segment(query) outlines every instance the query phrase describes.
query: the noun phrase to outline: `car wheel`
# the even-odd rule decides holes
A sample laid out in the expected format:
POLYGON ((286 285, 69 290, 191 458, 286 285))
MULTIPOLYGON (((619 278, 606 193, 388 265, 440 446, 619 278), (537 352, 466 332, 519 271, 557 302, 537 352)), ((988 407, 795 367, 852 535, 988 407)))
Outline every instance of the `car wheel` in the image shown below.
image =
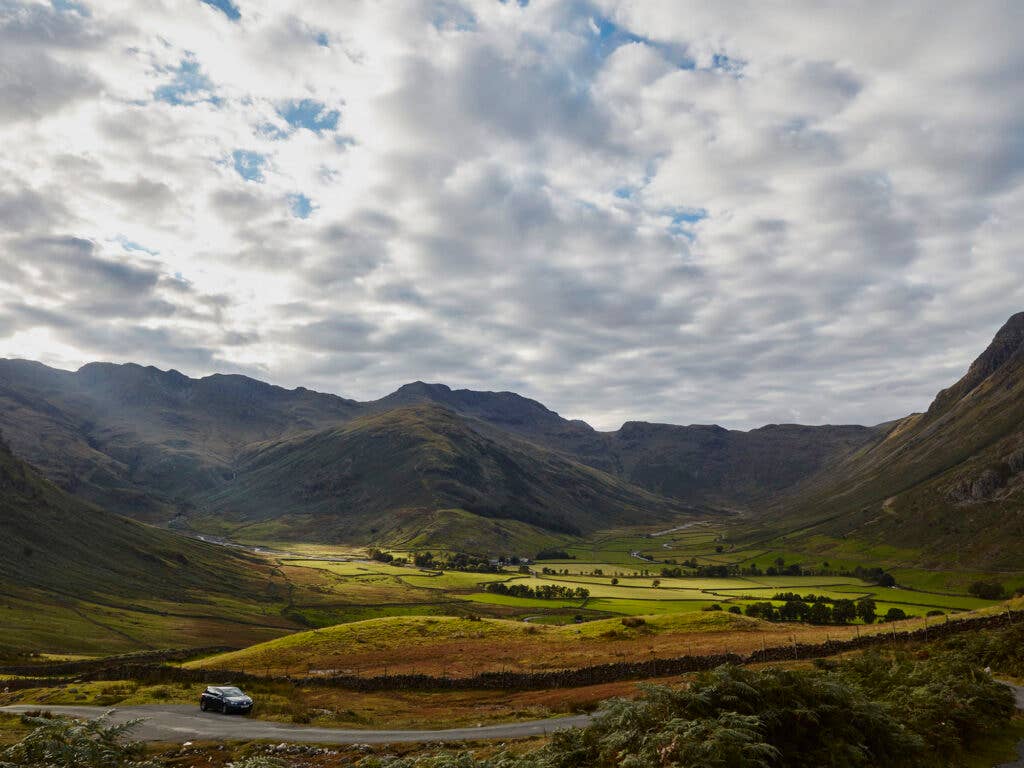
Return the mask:
POLYGON ((201 700, 200 704, 200 708, 202 712, 206 712, 207 710, 207 705, 205 700, 201 700))

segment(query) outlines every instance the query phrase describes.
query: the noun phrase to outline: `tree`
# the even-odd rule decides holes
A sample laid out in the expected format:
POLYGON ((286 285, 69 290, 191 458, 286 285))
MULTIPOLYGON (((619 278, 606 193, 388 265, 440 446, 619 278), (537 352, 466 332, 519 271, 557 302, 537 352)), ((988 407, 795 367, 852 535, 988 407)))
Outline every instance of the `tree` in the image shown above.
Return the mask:
POLYGON ((810 607, 808 614, 808 621, 813 624, 827 624, 832 622, 832 616, 833 612, 831 607, 826 602, 815 602, 810 607))
POLYGON ((656 588, 660 586, 661 582, 657 579, 656 579, 652 581, 652 587, 656 588))
POLYGON ((780 618, 784 621, 803 621, 807 619, 809 611, 809 607, 807 603, 798 599, 788 599, 779 610, 780 618))
POLYGON ((874 600, 870 597, 865 597, 858 600, 856 606, 857 616, 863 620, 865 624, 873 624, 877 617, 877 606, 874 600))
POLYGON ((833 620, 836 624, 845 624, 854 620, 857 616, 857 608, 853 601, 849 599, 841 599, 835 601, 832 608, 833 620))
POLYGON ((611 580, 611 584, 613 585, 617 585, 619 582, 618 578, 613 577, 611 580))
POLYGON ((885 615, 884 620, 888 622, 903 620, 907 618, 907 615, 903 609, 896 607, 890 607, 885 615))

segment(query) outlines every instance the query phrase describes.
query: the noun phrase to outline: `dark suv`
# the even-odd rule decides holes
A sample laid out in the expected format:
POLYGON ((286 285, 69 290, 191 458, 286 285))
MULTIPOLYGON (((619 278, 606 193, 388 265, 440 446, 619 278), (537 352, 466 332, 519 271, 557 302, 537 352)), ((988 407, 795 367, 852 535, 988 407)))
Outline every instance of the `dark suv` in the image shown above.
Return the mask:
POLYGON ((229 686, 210 686, 202 693, 200 701, 200 709, 205 712, 211 710, 226 714, 233 713, 247 714, 252 711, 253 703, 252 699, 237 687, 229 686))

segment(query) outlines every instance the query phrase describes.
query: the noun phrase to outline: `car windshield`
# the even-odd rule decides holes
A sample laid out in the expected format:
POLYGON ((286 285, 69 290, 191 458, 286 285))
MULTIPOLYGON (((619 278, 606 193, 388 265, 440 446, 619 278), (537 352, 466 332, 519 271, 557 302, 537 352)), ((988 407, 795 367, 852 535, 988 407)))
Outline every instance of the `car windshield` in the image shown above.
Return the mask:
POLYGON ((244 696, 244 693, 239 689, 235 687, 224 687, 218 689, 223 695, 228 696, 236 697, 240 696, 244 696))

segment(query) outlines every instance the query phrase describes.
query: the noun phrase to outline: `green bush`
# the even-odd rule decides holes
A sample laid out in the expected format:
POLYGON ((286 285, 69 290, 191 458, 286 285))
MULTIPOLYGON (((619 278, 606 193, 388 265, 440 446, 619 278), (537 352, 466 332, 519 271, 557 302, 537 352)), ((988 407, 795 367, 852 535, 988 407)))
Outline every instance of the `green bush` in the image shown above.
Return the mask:
POLYGON ((39 716, 24 716, 23 721, 34 729, 18 743, 0 751, 0 768, 116 768, 156 768, 157 764, 144 759, 144 747, 139 743, 124 740, 140 721, 132 721, 118 725, 110 724, 105 717, 85 721, 39 716))

